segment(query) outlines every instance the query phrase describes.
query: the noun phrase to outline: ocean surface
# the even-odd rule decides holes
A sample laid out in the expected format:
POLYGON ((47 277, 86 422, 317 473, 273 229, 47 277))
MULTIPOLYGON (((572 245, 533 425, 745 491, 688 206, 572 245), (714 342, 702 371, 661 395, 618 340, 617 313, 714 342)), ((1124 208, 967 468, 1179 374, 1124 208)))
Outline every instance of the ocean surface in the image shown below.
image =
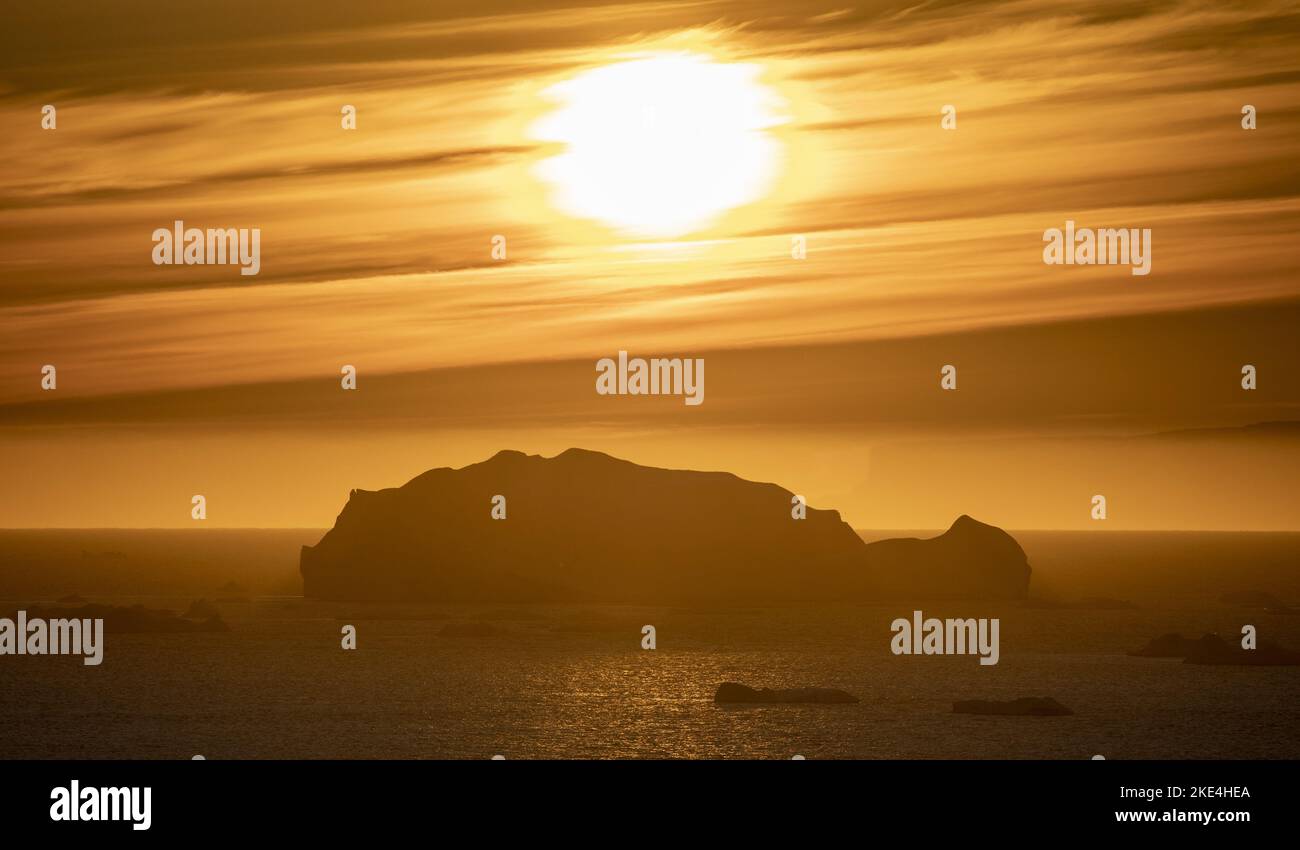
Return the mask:
POLYGON ((1125 655, 1162 633, 1239 635, 1243 624, 1255 624, 1261 638, 1300 649, 1300 616, 1223 602, 1224 593, 1261 590, 1300 604, 1300 534, 1016 533, 1035 569, 1029 603, 937 603, 923 608, 927 616, 1000 617, 1000 662, 982 667, 975 656, 893 656, 889 649, 891 620, 911 615, 911 606, 792 608, 642 608, 625 606, 357 605, 318 602, 297 597, 297 548, 322 534, 311 531, 0 531, 0 598, 5 609, 75 593, 91 601, 183 610, 198 597, 213 600, 231 629, 227 634, 107 634, 104 664, 89 668, 76 657, 0 656, 0 758, 491 758, 858 758, 1300 758, 1300 667, 1207 667, 1125 655), (716 706, 711 695, 723 680, 765 687, 838 687, 861 698, 857 705, 716 706), (1069 717, 987 717, 953 714, 953 700, 1021 697, 1052 696, 1076 712, 1069 717), (642 625, 656 626, 657 649, 641 649, 642 625), (357 650, 339 646, 345 623, 357 628, 357 650))

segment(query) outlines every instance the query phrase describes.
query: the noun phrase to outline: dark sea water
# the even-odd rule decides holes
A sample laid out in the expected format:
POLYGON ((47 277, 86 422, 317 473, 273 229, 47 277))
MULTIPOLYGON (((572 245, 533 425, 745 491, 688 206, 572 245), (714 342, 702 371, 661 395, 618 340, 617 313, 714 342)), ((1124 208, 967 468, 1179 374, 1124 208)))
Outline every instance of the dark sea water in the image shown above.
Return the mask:
POLYGON ((1163 632, 1238 634, 1248 622, 1266 639, 1300 648, 1300 617, 1221 602, 1225 591, 1265 590, 1299 604, 1300 535, 1017 534, 1035 567, 1032 603, 935 603, 926 616, 1001 617, 1001 659, 982 667, 974 656, 892 656, 889 622, 910 615, 911 606, 692 609, 613 606, 351 605, 318 602, 295 596, 297 546, 317 541, 320 531, 0 532, 0 594, 5 607, 77 593, 93 601, 183 610, 197 597, 214 598, 231 632, 187 635, 107 634, 104 664, 88 668, 76 657, 0 656, 0 758, 454 758, 621 758, 948 758, 1300 758, 1300 667, 1208 667, 1125 655, 1163 632), (839 687, 861 698, 858 704, 723 708, 712 703, 713 689, 726 680, 771 687, 839 687), (953 714, 953 700, 1051 696, 1073 709, 1070 717, 984 717, 953 714), (1102 595, 1135 607, 1049 607, 1102 595), (340 649, 342 625, 357 626, 358 649, 340 649), (657 629, 657 650, 641 650, 641 627, 657 629), (478 623, 472 635, 442 634, 478 623))

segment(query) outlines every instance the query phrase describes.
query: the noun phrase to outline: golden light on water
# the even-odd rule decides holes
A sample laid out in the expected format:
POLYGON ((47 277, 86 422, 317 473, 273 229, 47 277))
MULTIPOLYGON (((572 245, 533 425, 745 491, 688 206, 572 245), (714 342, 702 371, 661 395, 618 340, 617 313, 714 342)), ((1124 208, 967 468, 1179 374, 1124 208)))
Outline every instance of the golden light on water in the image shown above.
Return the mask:
POLYGON ((705 54, 680 52, 649 55, 598 67, 547 88, 543 95, 557 103, 556 109, 538 120, 529 131, 533 138, 562 145, 562 152, 537 164, 537 173, 550 189, 552 205, 571 216, 597 221, 627 236, 654 239, 680 237, 706 228, 728 211, 757 200, 769 192, 783 163, 783 145, 770 130, 786 122, 783 99, 759 80, 759 65, 720 63, 705 54))

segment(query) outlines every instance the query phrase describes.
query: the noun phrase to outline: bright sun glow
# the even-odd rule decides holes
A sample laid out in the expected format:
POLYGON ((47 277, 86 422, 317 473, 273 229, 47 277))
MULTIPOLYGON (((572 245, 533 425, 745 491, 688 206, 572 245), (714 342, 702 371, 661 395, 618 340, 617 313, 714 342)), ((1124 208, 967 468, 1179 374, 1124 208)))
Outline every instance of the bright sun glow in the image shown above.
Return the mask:
POLYGON ((560 105, 531 128, 534 138, 565 145, 563 152, 538 164, 538 174, 551 186, 553 203, 568 214, 601 222, 627 235, 650 238, 673 238, 705 228, 726 211, 761 198, 770 188, 781 161, 781 144, 768 130, 784 122, 780 99, 757 79, 760 71, 756 65, 719 63, 699 54, 675 53, 630 60, 590 70, 545 90, 560 105))

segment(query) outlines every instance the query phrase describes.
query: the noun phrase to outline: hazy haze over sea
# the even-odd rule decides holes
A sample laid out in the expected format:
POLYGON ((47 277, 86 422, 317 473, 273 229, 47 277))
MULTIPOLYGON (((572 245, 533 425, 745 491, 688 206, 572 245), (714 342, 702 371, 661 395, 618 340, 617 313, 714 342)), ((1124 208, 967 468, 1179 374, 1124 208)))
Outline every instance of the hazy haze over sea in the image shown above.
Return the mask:
POLYGON ((1016 533, 1035 569, 1031 597, 1068 602, 1100 596, 1134 603, 1131 609, 1035 607, 1040 603, 950 602, 922 606, 928 616, 1001 617, 1001 663, 983 668, 974 656, 896 657, 889 653, 889 622, 912 611, 909 605, 827 608, 642 608, 626 606, 350 605, 297 598, 297 546, 319 540, 320 531, 0 531, 0 594, 5 607, 77 593, 92 601, 184 610, 195 598, 215 599, 231 632, 187 635, 107 634, 104 665, 86 668, 76 657, 4 657, 0 663, 0 758, 346 758, 527 757, 916 758, 1300 758, 1300 668, 1206 667, 1124 655, 1162 632, 1239 634, 1242 623, 1255 624, 1262 638, 1300 648, 1300 617, 1229 605, 1218 598, 1227 591, 1266 590, 1295 605, 1300 534, 1016 533), (712 691, 725 679, 757 686, 826 686, 855 693, 861 704, 726 708, 712 704, 712 691), (1077 712, 1061 719, 953 715, 953 699, 1053 696, 1077 712), (483 636, 443 636, 444 626, 486 623, 483 636), (342 624, 358 626, 358 650, 340 649, 342 624), (657 626, 658 650, 640 650, 640 627, 657 626))

